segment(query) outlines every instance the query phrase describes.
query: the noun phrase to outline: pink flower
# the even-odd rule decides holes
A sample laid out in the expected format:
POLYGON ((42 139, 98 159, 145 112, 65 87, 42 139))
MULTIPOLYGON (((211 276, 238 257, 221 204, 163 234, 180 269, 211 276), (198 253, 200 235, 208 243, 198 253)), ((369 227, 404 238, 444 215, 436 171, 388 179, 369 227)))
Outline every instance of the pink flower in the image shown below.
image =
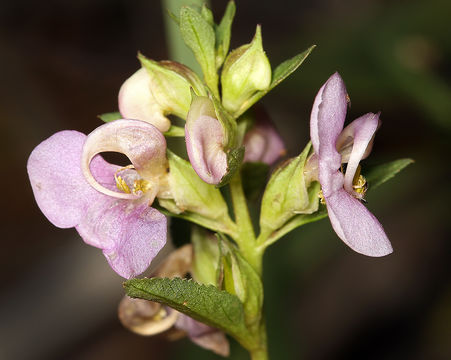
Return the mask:
POLYGON ((355 251, 370 256, 383 256, 392 252, 392 247, 380 223, 367 209, 361 202, 362 194, 355 190, 354 178, 358 169, 359 162, 368 155, 371 150, 373 138, 379 124, 379 114, 368 113, 350 123, 343 131, 347 108, 347 94, 344 82, 338 73, 334 73, 320 89, 315 99, 312 110, 310 123, 311 129, 311 139, 315 154, 308 165, 313 168, 312 163, 317 162, 319 180, 331 223, 338 236, 355 251), (348 163, 345 175, 340 171, 341 165, 344 161, 348 163))
POLYGON ((150 207, 156 195, 165 188, 164 177, 167 167, 167 161, 165 156, 166 146, 164 136, 152 125, 141 121, 129 120, 118 120, 99 127, 87 136, 77 131, 62 131, 55 134, 37 146, 30 155, 27 166, 29 176, 35 198, 42 212, 55 226, 62 228, 75 227, 85 242, 102 250, 110 265, 118 274, 125 278, 130 278, 142 273, 165 244, 167 231, 166 218, 156 210, 150 207), (126 169, 108 163, 97 153, 113 151, 125 154, 133 164, 126 169), (117 186, 121 191, 115 191, 117 186))

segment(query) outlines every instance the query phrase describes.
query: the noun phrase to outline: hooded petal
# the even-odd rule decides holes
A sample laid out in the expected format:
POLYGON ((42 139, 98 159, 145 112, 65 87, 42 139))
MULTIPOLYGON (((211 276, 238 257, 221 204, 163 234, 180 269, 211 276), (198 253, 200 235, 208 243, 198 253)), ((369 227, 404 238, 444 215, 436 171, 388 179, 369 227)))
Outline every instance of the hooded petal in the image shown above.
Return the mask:
POLYGON ((368 156, 371 150, 375 133, 379 125, 379 114, 368 113, 355 120, 344 129, 337 142, 337 147, 347 142, 352 138, 352 150, 347 160, 348 164, 346 170, 344 185, 345 189, 350 193, 354 193, 353 186, 353 179, 361 160, 368 156))
POLYGON ((229 355, 230 351, 229 347, 229 343, 223 332, 219 330, 197 321, 183 314, 180 314, 175 324, 176 327, 187 332, 188 336, 193 342, 202 347, 225 357, 229 355))
POLYGON ((337 168, 340 166, 341 158, 335 147, 337 139, 343 128, 347 109, 347 94, 344 82, 338 73, 334 73, 327 81, 319 91, 315 99, 312 110, 310 124, 311 138, 314 151, 318 154, 322 161, 330 162, 333 167, 338 164, 337 168))
MULTIPOLYGON (((159 182, 167 173, 166 144, 165 138, 159 130, 154 126, 142 121, 121 119, 102 125, 89 134, 83 147, 82 162, 82 170, 89 184, 97 190, 107 195, 118 198, 127 199, 136 199, 137 195, 117 192, 106 188, 97 182, 90 170, 90 163, 94 156, 102 152, 112 151, 122 153, 128 157, 139 174, 142 177, 153 185, 153 197, 158 191, 159 182)), ((149 198, 151 203, 153 198, 149 198)))
POLYGON ((162 107, 158 103, 151 92, 150 76, 145 68, 141 68, 128 79, 123 84, 120 89, 118 99, 120 113, 124 118, 140 120, 147 122, 153 125, 163 132, 167 131, 171 124, 169 119, 164 116, 162 107))
POLYGON ((243 144, 245 147, 245 151, 244 162, 262 162, 271 165, 286 153, 285 145, 280 135, 277 131, 274 125, 264 111, 260 110, 257 114, 256 124, 247 132, 244 138, 243 144))
MULTIPOLYGON (((33 191, 39 207, 46 217, 56 226, 64 228, 76 227, 85 242, 96 247, 103 249, 104 253, 113 269, 120 275, 127 278, 143 272, 166 241, 166 220, 162 215, 142 201, 130 201, 114 199, 95 190, 86 180, 81 169, 82 148, 86 138, 84 134, 74 131, 62 131, 54 135, 37 146, 30 156, 27 167, 33 191)), ((99 156, 95 156, 91 162, 91 171, 97 182, 107 189, 115 187, 114 174, 119 167, 107 163, 99 156)))
POLYGON ((388 255, 393 251, 390 243, 380 223, 362 203, 343 189, 341 189, 330 196, 325 198, 329 216, 332 226, 339 237, 350 247, 357 252, 369 256, 378 257, 388 255))
POLYGON ((224 133, 221 123, 216 119, 210 116, 201 115, 193 120, 188 113, 188 118, 185 127, 185 135, 187 151, 190 161, 194 169, 201 179, 210 184, 218 184, 227 172, 227 156, 223 149, 224 133))

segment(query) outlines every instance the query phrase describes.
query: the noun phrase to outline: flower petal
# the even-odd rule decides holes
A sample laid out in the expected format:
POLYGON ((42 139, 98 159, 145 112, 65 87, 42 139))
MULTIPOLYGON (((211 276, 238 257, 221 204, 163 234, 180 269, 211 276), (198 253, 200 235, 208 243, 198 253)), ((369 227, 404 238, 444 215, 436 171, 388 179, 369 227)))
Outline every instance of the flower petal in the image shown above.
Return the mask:
MULTIPOLYGON (((35 148, 28 159, 27 168, 34 195, 37 203, 44 215, 57 227, 66 228, 73 227, 79 223, 84 214, 85 204, 99 201, 104 197, 89 185, 82 173, 80 166, 81 154, 86 135, 76 131, 60 131, 44 141, 35 148)), ((102 183, 104 187, 114 186, 114 173, 118 167, 107 163, 100 156, 92 159, 92 166, 95 170, 95 175, 98 181, 102 183)))
POLYGON ((164 215, 149 206, 147 201, 131 201, 109 198, 103 201, 92 203, 87 206, 85 215, 76 228, 86 243, 96 247, 101 248, 111 267, 120 275, 125 278, 133 278, 146 270, 152 260, 166 243, 167 231, 167 222, 164 215))
POLYGON ((312 110, 310 122, 310 128, 312 144, 315 152, 325 161, 332 161, 334 164, 340 161, 335 145, 338 137, 343 128, 347 109, 347 94, 344 82, 338 73, 334 73, 320 89, 315 99, 312 110))
POLYGON ((382 226, 373 214, 358 200, 348 193, 342 189, 325 198, 329 216, 332 226, 339 237, 350 247, 357 252, 369 256, 378 257, 390 254, 393 250, 391 245, 384 231, 382 226))
MULTIPOLYGON (((148 206, 147 197, 134 202, 114 199, 95 190, 86 180, 81 169, 82 148, 87 136, 75 131, 62 131, 45 140, 35 148, 29 158, 27 166, 31 184, 38 205, 46 217, 56 226, 63 228, 75 227, 87 244, 103 249, 104 253, 113 269, 120 275, 127 278, 137 275, 145 270, 166 241, 166 220, 163 215, 148 206)), ((107 190, 115 187, 114 174, 119 167, 109 164, 98 155, 91 160, 91 170, 94 178, 107 190)))
POLYGON ((123 84, 120 89, 118 98, 119 106, 119 110, 123 118, 141 120, 147 122, 157 127, 160 131, 164 132, 168 130, 171 124, 169 119, 164 116, 162 108, 157 102, 151 92, 150 85, 150 76, 145 68, 141 68, 128 79, 123 84))
POLYGON ((372 147, 374 136, 379 124, 379 114, 368 113, 355 120, 344 129, 337 143, 337 148, 339 143, 350 141, 346 139, 352 138, 353 140, 352 150, 349 157, 344 182, 345 189, 350 193, 355 193, 353 189, 353 179, 360 161, 370 153, 372 147))
MULTIPOLYGON (((152 125, 142 121, 121 119, 102 125, 89 134, 83 147, 82 162, 82 171, 90 185, 99 191, 105 194, 116 198, 129 199, 136 199, 137 195, 117 192, 106 188, 97 182, 90 170, 90 163, 94 156, 102 152, 112 151, 125 154, 130 160, 141 177, 153 184, 154 188, 154 196, 158 190, 159 182, 167 173, 166 144, 165 138, 159 130, 152 125)), ((154 200, 150 198, 150 203, 154 200)))
POLYGON ((186 315, 180 314, 175 324, 176 327, 187 332, 189 337, 193 342, 202 347, 225 357, 229 355, 230 351, 229 347, 229 343, 223 332, 219 330, 197 321, 186 315))
POLYGON ((266 113, 260 109, 257 114, 257 119, 255 124, 245 135, 243 143, 245 147, 245 151, 244 162, 262 162, 271 165, 286 153, 285 145, 280 135, 266 113))
POLYGON ((191 164, 196 172, 202 180, 210 184, 218 184, 227 172, 227 156, 223 149, 224 134, 222 126, 218 120, 210 116, 202 115, 194 119, 190 118, 190 113, 185 126, 185 135, 187 151, 191 164))

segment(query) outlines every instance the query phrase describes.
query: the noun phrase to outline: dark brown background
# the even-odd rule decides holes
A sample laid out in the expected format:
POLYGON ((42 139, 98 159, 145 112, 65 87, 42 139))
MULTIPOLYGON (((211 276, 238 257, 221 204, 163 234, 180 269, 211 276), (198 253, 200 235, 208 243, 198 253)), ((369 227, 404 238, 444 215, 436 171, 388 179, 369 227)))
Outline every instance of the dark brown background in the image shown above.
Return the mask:
MULTIPOLYGON (((348 120, 370 111, 382 111, 383 126, 378 133, 372 156, 366 163, 378 163, 402 157, 413 157, 417 162, 395 179, 369 195, 369 206, 383 223, 395 249, 394 254, 382 259, 372 259, 353 253, 334 234, 327 220, 306 226, 275 244, 265 258, 266 305, 271 356, 275 359, 451 359, 451 309, 449 215, 449 142, 451 127, 451 81, 449 24, 450 4, 447 0, 375 1, 238 1, 232 41, 233 48, 251 40, 257 22, 262 24, 265 50, 273 66, 314 43, 319 46, 298 71, 263 100, 286 140, 290 155, 298 154, 308 139, 308 118, 314 95, 331 73, 338 70, 346 81, 352 104, 348 120)), ((0 359, 120 359, 131 356, 155 359, 209 359, 215 356, 196 348, 186 340, 170 344, 160 337, 147 339, 133 335, 122 328, 116 318, 116 306, 122 295, 121 279, 110 270, 100 251, 83 244, 74 230, 58 230, 46 220, 35 204, 26 174, 26 158, 37 144, 55 132, 65 129, 75 129, 88 133, 100 124, 96 114, 117 110, 117 91, 122 82, 138 68, 137 50, 157 60, 167 58, 161 2, 146 0, 34 1, 4 0, 0 3, 0 94, 2 174, 2 234, 0 302, 0 359)), ((226 1, 212 1, 217 20, 225 7, 226 1)), ((232 348, 232 359, 247 358, 235 344, 232 348)))

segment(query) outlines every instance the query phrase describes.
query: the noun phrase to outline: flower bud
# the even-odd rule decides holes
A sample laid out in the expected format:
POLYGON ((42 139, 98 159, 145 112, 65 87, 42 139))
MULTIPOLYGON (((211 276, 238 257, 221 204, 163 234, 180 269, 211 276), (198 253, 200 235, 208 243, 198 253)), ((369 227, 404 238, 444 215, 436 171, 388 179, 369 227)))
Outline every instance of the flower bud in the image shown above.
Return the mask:
POLYGON ((227 140, 224 128, 218 119, 212 101, 207 97, 199 96, 194 97, 188 115, 185 128, 185 133, 187 150, 190 161, 195 171, 202 180, 209 184, 218 184, 227 172, 227 155, 225 151, 227 144, 227 140))
POLYGON ((267 113, 261 108, 256 108, 256 118, 255 123, 251 129, 246 134, 244 138, 243 144, 245 147, 245 151, 244 162, 261 162, 271 166, 282 156, 286 153, 284 142, 274 125, 270 120, 267 113))
POLYGON ((193 88, 198 94, 205 94, 202 83, 194 72, 182 64, 170 61, 165 61, 157 62, 146 58, 140 54, 138 56, 143 68, 139 70, 122 85, 119 95, 119 108, 123 118, 142 120, 150 123, 157 127, 160 131, 164 132, 168 130, 170 126, 170 120, 164 115, 173 114, 186 120, 191 101, 191 96, 190 89, 193 88))
POLYGON ((222 99, 224 107, 231 113, 238 113, 240 109, 245 103, 256 91, 265 90, 269 88, 271 81, 271 67, 268 59, 265 54, 262 45, 261 29, 258 25, 256 33, 251 43, 242 46, 230 53, 225 61, 221 76, 222 90, 222 99))
POLYGON ((218 240, 214 234, 200 227, 194 226, 192 229, 191 239, 193 244, 194 253, 191 273, 195 281, 205 284, 210 284, 218 287, 217 281, 218 279, 217 273, 218 269, 219 253, 218 240))

